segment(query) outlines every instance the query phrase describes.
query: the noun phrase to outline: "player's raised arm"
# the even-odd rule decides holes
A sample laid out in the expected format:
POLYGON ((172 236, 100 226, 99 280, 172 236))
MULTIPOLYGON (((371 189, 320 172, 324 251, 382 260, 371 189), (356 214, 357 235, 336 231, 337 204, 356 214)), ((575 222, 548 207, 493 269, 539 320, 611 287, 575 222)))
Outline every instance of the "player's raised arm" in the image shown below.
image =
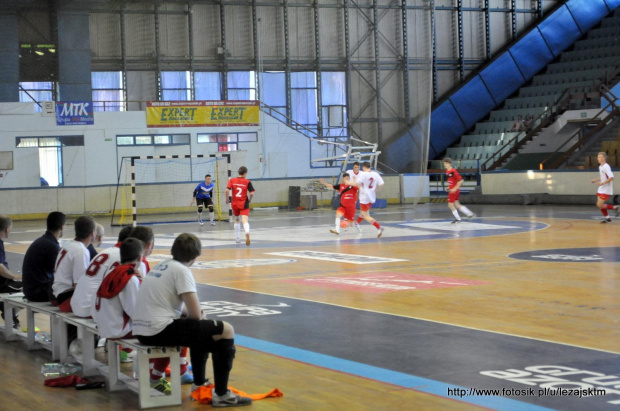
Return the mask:
POLYGON ((334 186, 332 184, 328 183, 323 179, 319 179, 319 182, 323 184, 325 186, 331 189, 334 189, 334 186))

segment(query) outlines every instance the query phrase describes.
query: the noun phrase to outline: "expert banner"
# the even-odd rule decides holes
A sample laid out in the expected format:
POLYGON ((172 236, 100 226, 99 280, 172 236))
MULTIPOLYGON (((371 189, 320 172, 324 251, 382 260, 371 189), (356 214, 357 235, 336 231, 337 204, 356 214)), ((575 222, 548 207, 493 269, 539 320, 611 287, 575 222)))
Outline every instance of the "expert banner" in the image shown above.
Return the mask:
POLYGON ((158 101, 156 102, 147 102, 146 115, 147 127, 206 127, 213 126, 217 127, 232 126, 259 126, 259 101, 158 101))

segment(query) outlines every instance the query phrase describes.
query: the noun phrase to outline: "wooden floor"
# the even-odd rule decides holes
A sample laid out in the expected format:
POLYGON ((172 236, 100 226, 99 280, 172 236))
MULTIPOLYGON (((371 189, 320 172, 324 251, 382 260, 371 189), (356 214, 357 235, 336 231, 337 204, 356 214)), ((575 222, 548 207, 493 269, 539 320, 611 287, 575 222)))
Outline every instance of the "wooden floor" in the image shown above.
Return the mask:
MULTIPOLYGON (((520 364, 505 367, 507 357, 527 356, 544 350, 555 353, 547 361, 528 364, 574 367, 601 375, 610 375, 609 363, 618 375, 620 360, 620 219, 610 224, 599 224, 600 214, 594 206, 471 206, 479 216, 471 222, 450 225, 452 217, 445 203, 373 210, 374 215, 386 228, 384 236, 377 240, 375 229, 364 222, 361 236, 352 228, 338 236, 328 233, 334 221, 331 209, 299 212, 253 211, 251 217, 252 245, 236 244, 230 223, 199 227, 196 223, 155 225, 157 250, 150 259, 154 263, 168 255, 171 242, 179 232, 195 232, 203 240, 203 253, 193 270, 196 280, 214 294, 220 286, 231 292, 309 304, 306 312, 317 308, 317 318, 302 317, 307 330, 300 335, 281 338, 300 325, 293 314, 285 323, 261 319, 260 330, 252 329, 239 314, 223 313, 221 318, 234 325, 238 334, 298 348, 307 353, 306 343, 319 347, 339 344, 346 359, 365 365, 372 361, 357 353, 359 340, 348 340, 348 329, 323 329, 332 319, 318 316, 330 307, 345 308, 352 327, 366 327, 366 323, 356 325, 356 313, 373 313, 386 327, 377 338, 373 326, 367 329, 368 339, 377 339, 376 351, 381 352, 384 342, 396 344, 396 350, 382 354, 392 359, 413 352, 438 365, 432 372, 414 363, 393 371, 457 387, 530 387, 479 376, 489 368, 475 369, 477 350, 463 332, 474 332, 490 345, 481 356, 500 370, 519 368, 520 364), (440 341, 420 347, 421 335, 401 336, 396 325, 390 329, 392 319, 411 324, 459 331, 450 333, 452 344, 462 337, 463 359, 473 364, 446 365, 447 346, 440 341), (598 359, 570 365, 562 354, 577 349, 598 359), (525 347, 521 354, 506 349, 514 340, 525 347), (459 366, 477 377, 471 381, 455 372, 459 366), (611 357, 601 365, 600 355, 611 357), (352 263, 366 257, 366 264, 352 263)), ((266 392, 277 387, 285 397, 255 401, 253 409, 373 409, 502 409, 506 406, 484 397, 456 396, 431 390, 428 386, 401 386, 379 376, 367 375, 348 368, 337 370, 314 361, 271 352, 239 343, 230 385, 250 393, 266 392)), ((44 387, 40 367, 50 359, 46 351, 28 352, 20 342, 7 343, 0 336, 0 355, 4 369, 0 393, 12 410, 66 407, 98 409, 137 408, 137 396, 130 392, 107 394, 104 390, 79 391, 44 387)), ((40 235, 41 222, 15 222, 12 235, 5 243, 12 270, 16 271, 28 243, 40 235)), ((511 398, 523 408, 581 409, 569 400, 549 403, 543 398, 511 398)), ((609 401, 620 400, 620 395, 611 393, 587 406, 591 409, 618 409, 609 401)), ((107 247, 114 242, 118 228, 106 226, 107 247)), ((185 386, 183 408, 198 407, 188 397, 190 388, 185 386)), ((383 358, 372 359, 374 366, 388 362, 383 358)))

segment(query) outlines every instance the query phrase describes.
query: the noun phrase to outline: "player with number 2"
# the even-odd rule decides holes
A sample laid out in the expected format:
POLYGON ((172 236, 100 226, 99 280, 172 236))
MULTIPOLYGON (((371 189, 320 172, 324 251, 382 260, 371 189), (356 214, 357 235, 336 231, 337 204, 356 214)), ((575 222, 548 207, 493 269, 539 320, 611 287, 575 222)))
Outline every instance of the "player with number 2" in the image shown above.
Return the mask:
POLYGON ((250 181, 246 177, 248 171, 247 167, 243 166, 238 169, 239 176, 230 179, 227 185, 225 195, 227 204, 231 204, 232 211, 235 218, 234 228, 235 230, 237 243, 241 243, 240 232, 240 216, 244 228, 246 240, 246 245, 250 246, 250 227, 248 222, 250 209, 249 206, 255 191, 250 181))

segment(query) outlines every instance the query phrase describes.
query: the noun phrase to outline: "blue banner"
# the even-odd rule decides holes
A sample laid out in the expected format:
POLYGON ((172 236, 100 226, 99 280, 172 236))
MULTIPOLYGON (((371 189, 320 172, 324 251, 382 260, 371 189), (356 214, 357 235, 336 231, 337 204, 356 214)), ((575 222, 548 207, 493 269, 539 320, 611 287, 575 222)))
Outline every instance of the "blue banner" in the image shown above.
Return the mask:
POLYGON ((71 102, 56 102, 56 113, 57 125, 90 125, 94 124, 93 105, 92 101, 75 101, 71 102))

